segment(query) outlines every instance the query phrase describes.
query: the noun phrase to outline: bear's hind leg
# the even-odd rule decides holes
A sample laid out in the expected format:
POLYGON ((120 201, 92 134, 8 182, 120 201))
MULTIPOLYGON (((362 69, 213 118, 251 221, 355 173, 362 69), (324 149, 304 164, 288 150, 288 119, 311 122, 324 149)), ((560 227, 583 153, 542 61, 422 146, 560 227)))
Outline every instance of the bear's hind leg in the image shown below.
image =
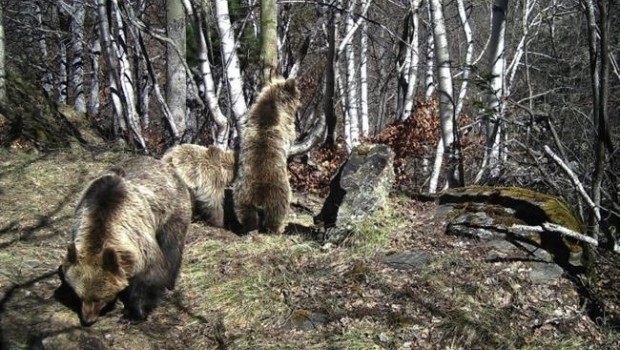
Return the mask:
POLYGON ((264 232, 274 234, 283 234, 285 229, 288 212, 288 202, 286 206, 280 204, 272 205, 267 206, 264 212, 261 228, 261 231, 264 232))

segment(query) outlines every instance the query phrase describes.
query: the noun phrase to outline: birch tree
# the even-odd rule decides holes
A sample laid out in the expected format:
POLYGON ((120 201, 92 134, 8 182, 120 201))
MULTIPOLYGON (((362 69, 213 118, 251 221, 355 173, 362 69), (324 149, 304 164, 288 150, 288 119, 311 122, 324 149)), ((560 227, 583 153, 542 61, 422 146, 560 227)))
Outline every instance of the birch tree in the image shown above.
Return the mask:
POLYGON ((69 83, 69 89, 72 93, 73 101, 73 105, 78 112, 86 113, 86 102, 84 90, 84 57, 83 53, 84 31, 84 27, 85 9, 84 4, 81 0, 77 0, 72 2, 70 9, 70 32, 71 36, 70 41, 71 65, 69 83))
POLYGON ((467 93, 467 88, 471 73, 471 68, 473 63, 474 45, 473 36, 468 16, 465 9, 464 0, 457 0, 457 5, 460 21, 462 25, 467 44, 466 52, 463 65, 461 86, 455 110, 455 116, 460 116, 467 93))
MULTIPOLYGON (((53 75, 50 69, 46 69, 43 73, 41 80, 41 84, 43 89, 48 97, 52 97, 53 83, 53 75)), ((38 30, 43 34, 43 22, 41 5, 39 1, 33 3, 34 9, 34 16, 36 20, 36 25, 38 30)), ((45 39, 45 35, 41 34, 38 41, 39 46, 39 50, 43 61, 47 61, 49 56, 47 44, 45 39)))
MULTIPOLYGON (((435 91, 434 68, 435 44, 432 25, 429 23, 426 26, 426 43, 427 41, 426 49, 425 66, 425 70, 424 93, 425 101, 429 101, 432 97, 435 91)), ((427 5, 429 22, 431 21, 431 9, 430 4, 428 7, 427 5)))
POLYGON ((404 93, 402 113, 400 117, 401 120, 406 120, 412 113, 415 103, 415 91, 417 84, 417 79, 419 60, 419 11, 421 0, 410 0, 411 27, 407 49, 407 53, 406 57, 408 61, 406 65, 407 69, 403 69, 403 73, 407 78, 406 80, 407 84, 404 93))
POLYGON ((362 24, 360 47, 360 118, 360 126, 361 130, 360 137, 367 137, 369 134, 369 118, 368 95, 368 25, 366 20, 362 24))
MULTIPOLYGON (((58 73, 56 76, 56 85, 58 93, 57 96, 57 102, 61 104, 67 104, 68 70, 68 62, 66 41, 67 41, 66 35, 61 30, 55 33, 58 49, 58 54, 59 60, 58 73)), ((59 22, 64 23, 67 15, 64 2, 61 0, 56 5, 56 14, 59 20, 59 22)))
MULTIPOLYGON (((435 45, 435 50, 438 84, 440 122, 441 126, 441 140, 443 144, 443 149, 447 151, 446 170, 446 176, 449 187, 455 187, 462 183, 458 173, 458 163, 455 141, 454 126, 455 122, 453 92, 450 57, 448 47, 447 34, 443 14, 443 10, 439 0, 430 0, 429 2, 431 13, 432 28, 435 45)), ((438 145, 433 173, 431 178, 436 179, 441 168, 442 158, 438 145)), ((433 194, 436 189, 431 187, 429 190, 433 194)), ((434 186, 436 186, 436 181, 432 181, 434 186)))
POLYGON ((247 109, 246 101, 243 92, 243 82, 241 74, 239 62, 236 51, 236 42, 234 32, 231 24, 227 0, 214 0, 216 21, 219 32, 220 43, 227 84, 229 88, 229 94, 233 113, 238 123, 243 121, 244 115, 247 109))
POLYGON ((166 27, 167 35, 170 40, 167 44, 166 55, 166 74, 167 78, 166 89, 166 99, 172 118, 177 130, 172 132, 173 143, 178 144, 185 133, 186 129, 186 105, 187 93, 186 72, 182 61, 185 61, 186 43, 185 12, 181 0, 166 0, 166 27))
POLYGON ((105 0, 97 0, 97 6, 99 18, 99 34, 104 50, 104 56, 109 69, 113 103, 118 120, 118 126, 124 128, 123 124, 129 127, 132 134, 142 149, 147 151, 146 143, 144 139, 140 128, 137 122, 137 115, 135 105, 135 95, 131 78, 131 72, 127 55, 126 39, 123 22, 120 14, 117 0, 110 0, 110 11, 108 14, 108 8, 105 0), (111 35, 111 29, 114 29, 115 35, 111 35), (108 21, 109 17, 113 22, 108 21))
POLYGON ((99 90, 100 86, 99 75, 99 62, 101 55, 101 46, 98 31, 94 30, 92 43, 89 49, 89 54, 90 64, 92 75, 90 83, 88 105, 87 111, 88 115, 92 117, 98 114, 99 108, 99 90))
MULTIPOLYGON (((591 196, 594 203, 593 211, 589 218, 589 222, 592 228, 592 234, 595 239, 599 239, 599 227, 601 196, 604 174, 609 154, 613 154, 613 146, 610 135, 609 126, 608 105, 609 73, 611 63, 609 57, 609 25, 608 0, 599 0, 596 8, 593 0, 585 0, 585 13, 587 22, 592 94, 593 120, 596 130, 594 143, 595 157, 591 188, 591 196), (599 17, 597 22, 596 13, 598 8, 599 17)), ((611 236, 611 244, 617 245, 611 236)))
MULTIPOLYGON (((490 89, 488 97, 489 101, 488 106, 490 113, 487 119, 486 127, 487 131, 486 152, 485 157, 490 179, 497 179, 500 175, 501 166, 502 140, 502 120, 505 106, 504 102, 505 92, 505 37, 506 15, 508 0, 495 0, 493 6, 491 37, 489 49, 489 63, 491 67, 491 76, 490 89)), ((484 162, 482 169, 485 169, 484 162)))
POLYGON ((192 23, 198 47, 198 65, 205 98, 207 105, 213 119, 215 125, 214 136, 214 144, 219 147, 226 148, 228 141, 228 120, 221 110, 218 99, 216 86, 211 68, 211 64, 209 60, 209 48, 207 44, 207 39, 204 30, 204 18, 202 8, 195 8, 189 0, 184 0, 183 3, 187 12, 192 19, 192 23))
MULTIPOLYGON (((345 132, 347 147, 350 150, 359 143, 359 119, 358 110, 359 106, 358 95, 358 76, 356 71, 355 48, 353 44, 353 40, 349 39, 345 44, 346 76, 346 103, 345 132)), ((350 5, 345 23, 345 32, 352 37, 355 30, 355 22, 353 18, 353 13, 356 6, 356 0, 351 0, 350 5)))

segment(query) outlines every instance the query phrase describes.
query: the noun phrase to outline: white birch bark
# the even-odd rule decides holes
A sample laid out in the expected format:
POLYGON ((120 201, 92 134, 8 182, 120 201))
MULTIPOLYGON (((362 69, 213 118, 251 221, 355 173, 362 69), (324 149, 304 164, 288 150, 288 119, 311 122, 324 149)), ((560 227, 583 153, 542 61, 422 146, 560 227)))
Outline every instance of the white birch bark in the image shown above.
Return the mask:
POLYGON ((166 101, 176 128, 176 133, 172 134, 174 144, 178 144, 185 133, 186 127, 186 104, 187 96, 186 73, 183 63, 185 59, 186 41, 185 12, 181 0, 166 0, 166 27, 167 35, 171 42, 166 42, 166 101))
MULTIPOLYGON (((38 1, 33 4, 34 8, 34 15, 36 20, 37 26, 41 33, 38 40, 39 48, 43 60, 46 61, 48 60, 48 53, 47 44, 45 39, 45 35, 43 35, 43 27, 42 14, 41 7, 39 1, 38 1)), ((52 96, 53 82, 53 76, 52 71, 46 70, 43 74, 41 82, 42 83, 42 87, 48 97, 52 96)))
POLYGON ((88 105, 87 112, 90 117, 94 116, 98 114, 100 102, 99 101, 99 62, 101 54, 101 46, 98 32, 95 30, 93 34, 94 36, 89 52, 92 75, 90 82, 88 105))
POLYGON ((489 107, 491 114, 488 119, 487 128, 487 160, 489 172, 489 176, 493 179, 499 177, 500 173, 502 147, 501 143, 502 135, 502 128, 501 121, 504 113, 505 61, 505 41, 506 13, 508 0, 494 0, 492 31, 489 54, 489 63, 491 67, 491 77, 489 97, 489 107))
POLYGON ((367 137, 369 134, 369 120, 368 97, 368 28, 367 23, 365 20, 362 24, 360 48, 360 117, 361 137, 367 137))
POLYGON ((59 64, 57 78, 57 83, 58 91, 57 102, 61 104, 67 104, 67 83, 68 75, 67 71, 68 67, 67 56, 67 50, 65 42, 61 34, 57 34, 58 54, 59 60, 59 64))
POLYGON ((353 21, 353 10, 356 4, 356 0, 351 0, 352 3, 347 14, 347 20, 346 33, 339 45, 337 53, 339 57, 344 50, 346 46, 349 45, 354 35, 358 28, 364 20, 367 12, 369 8, 372 3, 372 0, 368 0, 364 5, 357 21, 353 21), (349 19, 352 22, 349 25, 349 19))
POLYGON ((436 62, 438 82, 439 104, 439 109, 442 139, 444 149, 447 153, 446 176, 449 187, 457 186, 459 182, 457 171, 457 164, 456 151, 454 145, 454 107, 450 57, 448 47, 447 34, 443 14, 443 10, 439 0, 430 0, 429 4, 431 8, 431 17, 433 25, 433 34, 435 45, 436 62))
POLYGON ((72 91, 73 103, 76 111, 86 113, 86 102, 83 83, 84 79, 84 58, 83 52, 84 30, 85 7, 83 1, 75 0, 71 6, 70 11, 70 29, 71 37, 70 41, 71 63, 71 75, 69 81, 69 91, 72 91))
MULTIPOLYGON (((434 68, 435 43, 433 34, 433 30, 431 24, 427 24, 427 46, 425 62, 425 90, 424 94, 425 98, 425 101, 429 101, 433 95, 435 91, 434 68)), ((427 5, 429 22, 431 21, 431 7, 427 5)))
POLYGON ((247 106, 243 92, 243 83, 238 58, 236 52, 236 44, 234 32, 231 23, 228 8, 228 4, 226 0, 214 0, 216 21, 218 26, 222 55, 229 88, 232 110, 236 120, 243 123, 244 116, 247 109, 247 106))
POLYGON ((438 186, 439 176, 441 172, 441 168, 443 163, 444 149, 444 143, 441 135, 437 145, 431 175, 429 181, 429 193, 436 193, 438 186))
POLYGON ((455 114, 458 118, 462 110, 464 101, 467 94, 467 88, 470 77, 474 51, 474 46, 473 37, 467 14, 465 9, 464 0, 457 0, 457 7, 467 44, 466 54, 465 55, 462 73, 462 81, 458 98, 455 110, 455 114))
MULTIPOLYGON (((347 40, 345 47, 346 71, 346 103, 347 113, 345 117, 348 121, 349 134, 347 140, 347 145, 350 150, 359 143, 359 115, 358 110, 359 106, 358 93, 358 76, 356 73, 356 69, 355 48, 352 40, 347 40)), ((345 23, 345 29, 347 33, 347 36, 355 31, 355 23, 353 19, 352 14, 356 6, 356 0, 351 0, 351 2, 345 23)))
POLYGON ((409 43, 407 56, 408 60, 407 83, 407 89, 405 93, 401 120, 406 120, 412 113, 415 103, 415 91, 417 84, 417 76, 419 60, 419 8, 422 0, 411 0, 410 4, 411 8, 413 28, 412 29, 411 40, 409 43))

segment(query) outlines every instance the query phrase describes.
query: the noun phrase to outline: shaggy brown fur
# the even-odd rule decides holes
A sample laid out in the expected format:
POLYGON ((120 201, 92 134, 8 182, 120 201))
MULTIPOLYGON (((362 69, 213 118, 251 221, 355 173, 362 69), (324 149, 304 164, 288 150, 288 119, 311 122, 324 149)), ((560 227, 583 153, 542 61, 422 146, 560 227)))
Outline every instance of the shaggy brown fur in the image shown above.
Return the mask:
POLYGON ((256 103, 252 107, 241 130, 238 175, 234 185, 234 200, 235 212, 245 232, 257 228, 262 232, 283 233, 291 195, 287 169, 287 153, 295 138, 294 116, 300 105, 300 94, 294 79, 279 79, 269 83, 261 92, 256 103))
POLYGON ((214 146, 206 147, 190 144, 186 144, 173 147, 164 154, 162 160, 170 164, 185 183, 193 195, 194 209, 194 214, 200 217, 210 224, 219 227, 224 227, 224 202, 225 188, 233 183, 235 168, 235 154, 231 151, 226 151, 214 146))
POLYGON ((95 322, 104 308, 120 296, 124 303, 127 317, 133 320, 143 320, 158 301, 165 288, 173 289, 180 269, 184 242, 191 218, 191 201, 188 189, 170 166, 163 162, 147 157, 139 157, 126 162, 103 174, 90 183, 84 192, 76 209, 72 243, 68 246, 68 253, 61 267, 62 278, 75 292, 81 301, 80 319, 85 326, 95 322))

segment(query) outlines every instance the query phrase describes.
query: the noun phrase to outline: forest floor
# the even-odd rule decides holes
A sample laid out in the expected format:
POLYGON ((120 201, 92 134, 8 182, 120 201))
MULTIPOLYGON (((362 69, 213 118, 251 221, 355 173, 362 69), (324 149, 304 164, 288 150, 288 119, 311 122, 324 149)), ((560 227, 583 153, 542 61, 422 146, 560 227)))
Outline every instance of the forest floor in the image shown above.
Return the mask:
POLYGON ((130 155, 122 153, 75 150, 45 153, 26 153, 1 149, 0 159, 0 348, 11 349, 453 349, 620 349, 618 313, 620 282, 617 257, 599 256, 600 267, 593 274, 591 296, 597 296, 599 308, 597 314, 587 310, 583 292, 574 279, 566 277, 544 283, 533 283, 527 276, 527 269, 521 259, 487 260, 488 248, 475 242, 444 234, 445 224, 435 219, 436 204, 417 202, 402 196, 394 195, 391 210, 365 228, 374 237, 363 244, 347 247, 324 244, 311 237, 312 215, 320 209, 322 198, 297 194, 287 233, 279 236, 254 234, 240 236, 196 222, 191 225, 182 271, 175 291, 168 294, 145 322, 138 324, 123 323, 121 302, 90 328, 81 327, 77 314, 63 303, 57 271, 69 242, 73 211, 80 193, 87 182, 103 169, 130 155))

